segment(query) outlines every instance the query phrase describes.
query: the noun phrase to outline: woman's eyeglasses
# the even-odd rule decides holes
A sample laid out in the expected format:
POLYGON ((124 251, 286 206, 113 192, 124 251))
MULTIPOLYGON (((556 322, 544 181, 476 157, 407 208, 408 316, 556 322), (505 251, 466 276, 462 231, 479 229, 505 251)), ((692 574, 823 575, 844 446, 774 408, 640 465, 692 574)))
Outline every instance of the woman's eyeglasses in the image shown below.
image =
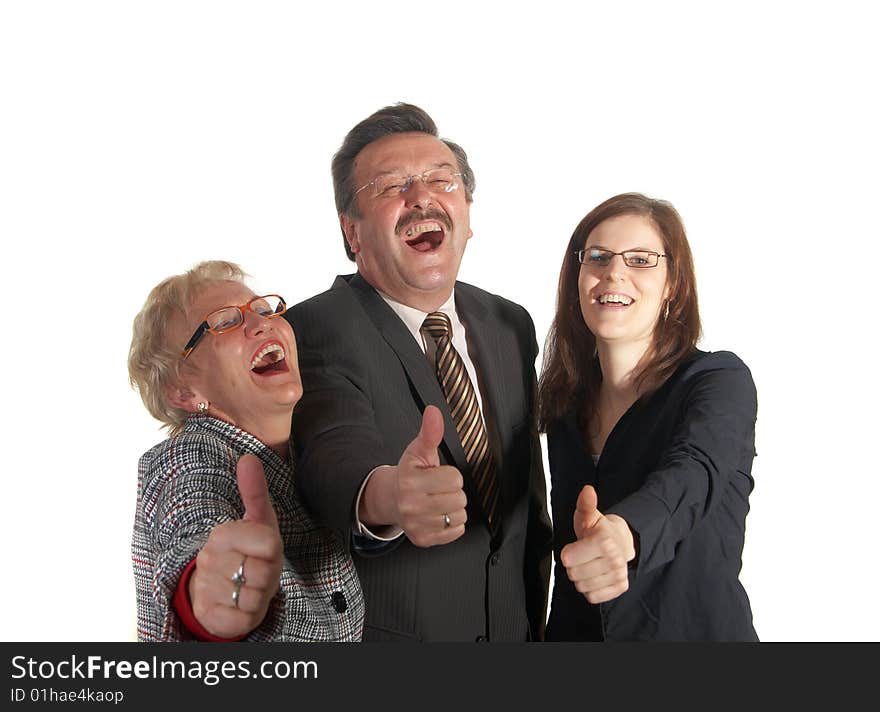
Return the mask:
POLYGON ((226 306, 213 311, 205 316, 204 320, 198 327, 182 351, 181 358, 186 359, 197 345, 206 332, 219 335, 238 329, 244 322, 244 311, 250 311, 265 318, 272 318, 280 316, 286 312, 286 303, 280 295, 266 295, 256 297, 246 304, 238 306, 226 306))
POLYGON ((661 257, 666 259, 667 255, 647 250, 630 250, 622 252, 618 252, 597 248, 589 248, 576 251, 574 253, 581 264, 602 267, 608 266, 616 255, 622 256, 625 265, 634 268, 651 268, 656 267, 661 257))

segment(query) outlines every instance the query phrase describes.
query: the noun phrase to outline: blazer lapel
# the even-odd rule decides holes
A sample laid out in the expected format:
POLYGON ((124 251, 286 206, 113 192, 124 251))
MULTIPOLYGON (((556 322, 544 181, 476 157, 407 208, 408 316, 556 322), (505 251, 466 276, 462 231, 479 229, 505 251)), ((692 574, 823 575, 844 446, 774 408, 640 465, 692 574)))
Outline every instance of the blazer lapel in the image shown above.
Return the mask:
POLYGON ((422 410, 428 405, 434 405, 440 409, 444 419, 444 444, 452 463, 463 473, 467 468, 467 462, 444 396, 436 376, 420 346, 401 320, 376 291, 359 274, 355 274, 348 280, 348 284, 354 292, 365 311, 382 336, 396 354, 412 385, 413 389, 420 399, 422 410))

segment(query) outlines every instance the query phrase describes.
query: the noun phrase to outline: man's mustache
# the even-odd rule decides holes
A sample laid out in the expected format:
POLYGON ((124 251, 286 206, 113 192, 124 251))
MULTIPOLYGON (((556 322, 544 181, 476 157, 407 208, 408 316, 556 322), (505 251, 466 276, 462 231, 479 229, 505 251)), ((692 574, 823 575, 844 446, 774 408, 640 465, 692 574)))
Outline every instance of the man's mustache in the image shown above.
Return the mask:
POLYGON ((449 217, 442 211, 436 208, 432 208, 425 211, 414 211, 400 218, 395 228, 395 233, 399 235, 404 230, 409 226, 417 222, 434 221, 439 222, 445 227, 447 231, 451 231, 452 226, 449 217))

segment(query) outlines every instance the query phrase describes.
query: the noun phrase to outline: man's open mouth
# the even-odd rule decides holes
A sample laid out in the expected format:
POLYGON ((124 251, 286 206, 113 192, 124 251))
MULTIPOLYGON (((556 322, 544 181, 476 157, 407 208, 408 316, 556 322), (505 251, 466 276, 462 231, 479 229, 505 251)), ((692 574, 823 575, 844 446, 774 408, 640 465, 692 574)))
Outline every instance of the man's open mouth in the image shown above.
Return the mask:
POLYGON ((251 370, 258 375, 270 375, 278 373, 285 373, 289 371, 285 358, 285 353, 283 348, 279 342, 270 342, 263 345, 254 355, 251 362, 251 370))
POLYGON ((438 248, 443 242, 445 235, 444 227, 438 222, 432 221, 412 224, 405 230, 404 235, 406 244, 412 248, 421 252, 428 252, 438 248))

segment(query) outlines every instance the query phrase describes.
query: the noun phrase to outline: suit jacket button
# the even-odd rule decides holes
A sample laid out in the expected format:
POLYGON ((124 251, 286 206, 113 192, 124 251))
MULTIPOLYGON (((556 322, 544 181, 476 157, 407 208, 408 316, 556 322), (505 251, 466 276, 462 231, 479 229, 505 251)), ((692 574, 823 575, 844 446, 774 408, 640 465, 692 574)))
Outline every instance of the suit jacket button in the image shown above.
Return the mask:
POLYGON ((338 613, 344 613, 347 609, 347 601, 345 595, 341 591, 337 591, 332 594, 331 598, 332 604, 334 608, 338 613))
POLYGON ((480 635, 476 637, 475 642, 482 643, 488 642, 488 638, 484 635, 480 635))
POLYGON ((491 555, 490 560, 490 564, 493 566, 497 566, 500 561, 501 557, 501 553, 499 552, 495 552, 491 555))

